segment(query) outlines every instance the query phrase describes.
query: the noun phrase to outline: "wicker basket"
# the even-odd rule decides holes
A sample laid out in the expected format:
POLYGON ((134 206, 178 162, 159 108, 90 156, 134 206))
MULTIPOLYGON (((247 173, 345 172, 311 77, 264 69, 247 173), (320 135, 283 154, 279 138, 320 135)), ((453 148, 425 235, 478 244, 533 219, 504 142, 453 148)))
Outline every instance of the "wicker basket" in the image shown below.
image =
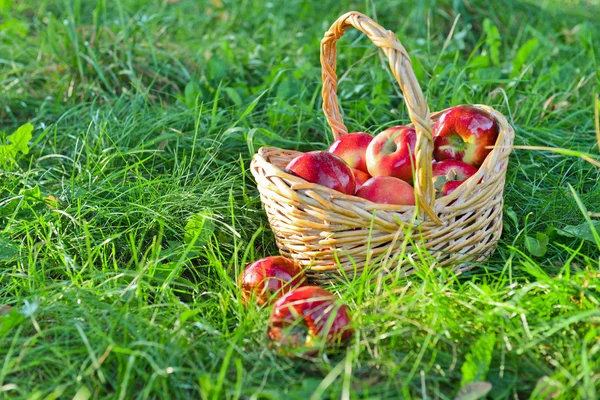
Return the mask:
POLYGON ((402 206, 377 204, 358 197, 344 194, 286 173, 283 169, 300 152, 264 147, 252 159, 251 171, 256 180, 262 201, 281 254, 293 258, 305 267, 310 278, 317 281, 330 279, 339 274, 353 275, 362 273, 366 268, 380 268, 383 273, 410 273, 421 258, 428 258, 428 264, 464 271, 472 267, 472 262, 486 259, 494 250, 502 230, 503 191, 509 154, 512 148, 514 132, 504 116, 490 107, 483 105, 475 105, 494 116, 498 123, 499 135, 495 146, 477 172, 450 195, 436 199, 432 178, 432 159, 433 143, 431 126, 442 112, 431 114, 414 74, 409 56, 393 32, 386 30, 366 16, 357 12, 349 12, 338 19, 326 33, 321 43, 323 111, 336 139, 348 133, 339 110, 337 95, 336 56, 336 42, 351 25, 363 32, 377 46, 383 50, 404 95, 410 119, 417 132, 415 176, 415 193, 418 206, 402 206))

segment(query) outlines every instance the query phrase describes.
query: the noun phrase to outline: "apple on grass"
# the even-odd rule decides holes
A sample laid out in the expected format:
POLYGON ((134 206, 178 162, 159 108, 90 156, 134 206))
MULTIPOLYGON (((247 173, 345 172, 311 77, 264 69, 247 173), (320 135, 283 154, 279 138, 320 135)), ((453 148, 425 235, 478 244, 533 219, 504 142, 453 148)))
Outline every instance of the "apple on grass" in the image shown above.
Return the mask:
POLYGON ((491 150, 485 147, 494 145, 498 136, 498 125, 494 118, 487 112, 469 105, 462 105, 451 108, 442 114, 433 127, 434 143, 434 158, 438 161, 450 159, 461 161, 479 168, 491 150))
POLYGON ((434 185, 437 191, 441 193, 442 197, 451 193, 467 179, 476 173, 479 170, 473 166, 463 162, 455 160, 446 160, 434 163, 432 169, 434 180, 434 185))
POLYGON ((368 146, 373 139, 373 136, 365 132, 356 132, 354 133, 346 134, 336 141, 330 146, 328 151, 342 158, 351 168, 360 170, 364 172, 368 172, 366 162, 366 151, 368 146))
POLYGON ((307 181, 313 183, 322 185, 349 195, 353 195, 355 191, 355 178, 351 168, 339 157, 326 151, 312 151, 303 154, 295 158, 288 164, 286 168, 307 181))
POLYGON ((355 177, 355 181, 356 183, 355 187, 355 191, 358 191, 363 184, 372 177, 367 173, 357 169, 353 168, 352 171, 355 177))
POLYGON ((359 197, 364 198, 373 202, 381 204, 408 205, 415 205, 415 198, 413 186, 402 180, 394 177, 384 176, 373 177, 363 184, 356 194, 359 197))
POLYGON ((324 345, 329 346, 342 343, 351 338, 354 332, 351 326, 351 319, 346 306, 337 304, 337 297, 330 292, 317 286, 305 286, 294 290, 281 297, 275 304, 269 322, 268 334, 273 345, 283 354, 310 355, 316 353, 317 347, 324 345))
POLYGON ((239 277, 243 303, 247 306, 253 297, 259 306, 269 302, 269 300, 276 298, 306 283, 306 278, 303 270, 294 260, 280 256, 271 256, 259 260, 248 265, 239 277))
POLYGON ((383 131, 376 136, 369 145, 366 152, 367 168, 370 175, 374 177, 379 176, 390 176, 398 178, 412 184, 413 180, 413 168, 415 161, 416 131, 412 127, 398 126, 394 126, 383 131))

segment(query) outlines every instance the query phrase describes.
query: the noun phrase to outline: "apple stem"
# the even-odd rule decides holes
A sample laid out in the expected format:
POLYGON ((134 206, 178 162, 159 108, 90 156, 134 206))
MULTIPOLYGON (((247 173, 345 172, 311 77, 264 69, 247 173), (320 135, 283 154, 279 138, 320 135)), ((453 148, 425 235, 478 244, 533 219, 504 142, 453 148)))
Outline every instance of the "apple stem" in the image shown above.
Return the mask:
POLYGON ((457 180, 456 177, 457 179, 458 174, 456 168, 452 168, 447 172, 446 177, 448 181, 457 180))

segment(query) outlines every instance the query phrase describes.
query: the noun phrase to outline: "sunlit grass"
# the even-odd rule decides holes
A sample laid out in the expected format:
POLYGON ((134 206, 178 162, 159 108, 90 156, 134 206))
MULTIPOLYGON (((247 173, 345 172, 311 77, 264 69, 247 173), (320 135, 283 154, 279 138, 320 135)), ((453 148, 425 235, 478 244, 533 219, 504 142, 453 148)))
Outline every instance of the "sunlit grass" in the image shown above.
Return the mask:
MULTIPOLYGON (((8 2, 0 11, 0 127, 2 140, 28 121, 35 126, 29 154, 18 156, 18 164, 0 171, 0 303, 13 306, 11 313, 0 318, 0 395, 18 398, 138 398, 276 398, 454 398, 475 367, 479 379, 492 384, 491 398, 594 398, 600 388, 598 330, 600 319, 600 247, 597 236, 600 207, 600 169, 578 155, 599 159, 594 97, 598 90, 598 6, 593 2, 425 2, 352 2, 166 1, 66 2, 8 2), (426 262, 417 262, 414 276, 379 280, 375 272, 356 278, 343 278, 328 286, 351 308, 357 333, 347 348, 308 361, 283 357, 267 347, 266 326, 270 310, 242 307, 235 279, 246 263, 277 251, 248 165, 253 154, 262 145, 304 150, 325 148, 332 140, 320 108, 319 40, 337 16, 353 8, 366 13, 397 34, 408 50, 432 111, 463 103, 488 104, 502 112, 515 127, 517 145, 530 148, 513 150, 506 182, 503 237, 492 259, 461 275, 429 268, 426 262), (572 151, 568 154, 531 149, 539 146, 572 151), (201 222, 190 238, 189 221, 201 222), (492 361, 476 363, 489 352, 492 361)), ((386 126, 408 122, 408 115, 394 82, 368 42, 350 30, 338 46, 339 76, 353 66, 338 88, 346 122, 351 130, 379 131, 386 126)))

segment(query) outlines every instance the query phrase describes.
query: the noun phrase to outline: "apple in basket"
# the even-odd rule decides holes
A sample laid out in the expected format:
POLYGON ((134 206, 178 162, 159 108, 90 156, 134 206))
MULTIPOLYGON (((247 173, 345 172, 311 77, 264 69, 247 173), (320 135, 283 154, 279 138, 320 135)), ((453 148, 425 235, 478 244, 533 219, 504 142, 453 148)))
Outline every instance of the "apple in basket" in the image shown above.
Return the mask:
POLYGON ((355 191, 355 178, 351 168, 339 157, 327 151, 312 151, 303 154, 295 158, 287 165, 286 169, 294 173, 309 182, 322 185, 349 195, 353 195, 355 191))
POLYGON ((291 259, 280 256, 271 256, 256 261, 248 265, 239 277, 239 283, 241 287, 242 299, 245 305, 248 305, 253 298, 260 306, 302 285, 307 281, 303 270, 296 262, 291 259))
POLYGON ((473 166, 457 160, 445 160, 443 161, 434 163, 432 169, 436 191, 441 192, 442 197, 451 193, 467 179, 476 173, 478 169, 473 166))
POLYGON ((384 204, 407 205, 415 205, 415 199, 414 190, 412 186, 406 182, 395 177, 383 176, 378 176, 370 179, 362 185, 362 187, 357 191, 356 195, 376 203, 384 204))
POLYGON ((316 286, 304 286, 288 293, 279 299, 275 304, 269 322, 268 335, 271 340, 271 344, 283 354, 299 354, 307 355, 314 354, 320 345, 329 346, 342 343, 352 337, 354 331, 351 326, 351 319, 346 306, 339 304, 335 295, 328 291, 316 286))
POLYGON ((481 165, 491 150, 485 147, 494 145, 498 136, 498 125, 494 118, 487 112, 470 105, 461 105, 449 109, 442 114, 433 127, 434 143, 434 158, 438 161, 449 159, 459 160, 476 167, 481 165))
POLYGON ((415 164, 415 157, 414 152, 416 144, 416 133, 413 128, 402 126, 395 126, 385 130, 378 134, 368 146, 366 156, 368 172, 372 176, 392 176, 403 180, 409 183, 413 183, 413 167, 415 164))
POLYGON ((357 192, 363 184, 372 177, 367 173, 357 169, 353 168, 352 167, 352 171, 355 177, 356 186, 355 189, 357 192))
POLYGON ((373 136, 365 132, 357 132, 344 135, 330 146, 328 151, 342 158, 350 167, 364 172, 368 172, 366 162, 366 151, 368 146, 373 139, 373 136))

